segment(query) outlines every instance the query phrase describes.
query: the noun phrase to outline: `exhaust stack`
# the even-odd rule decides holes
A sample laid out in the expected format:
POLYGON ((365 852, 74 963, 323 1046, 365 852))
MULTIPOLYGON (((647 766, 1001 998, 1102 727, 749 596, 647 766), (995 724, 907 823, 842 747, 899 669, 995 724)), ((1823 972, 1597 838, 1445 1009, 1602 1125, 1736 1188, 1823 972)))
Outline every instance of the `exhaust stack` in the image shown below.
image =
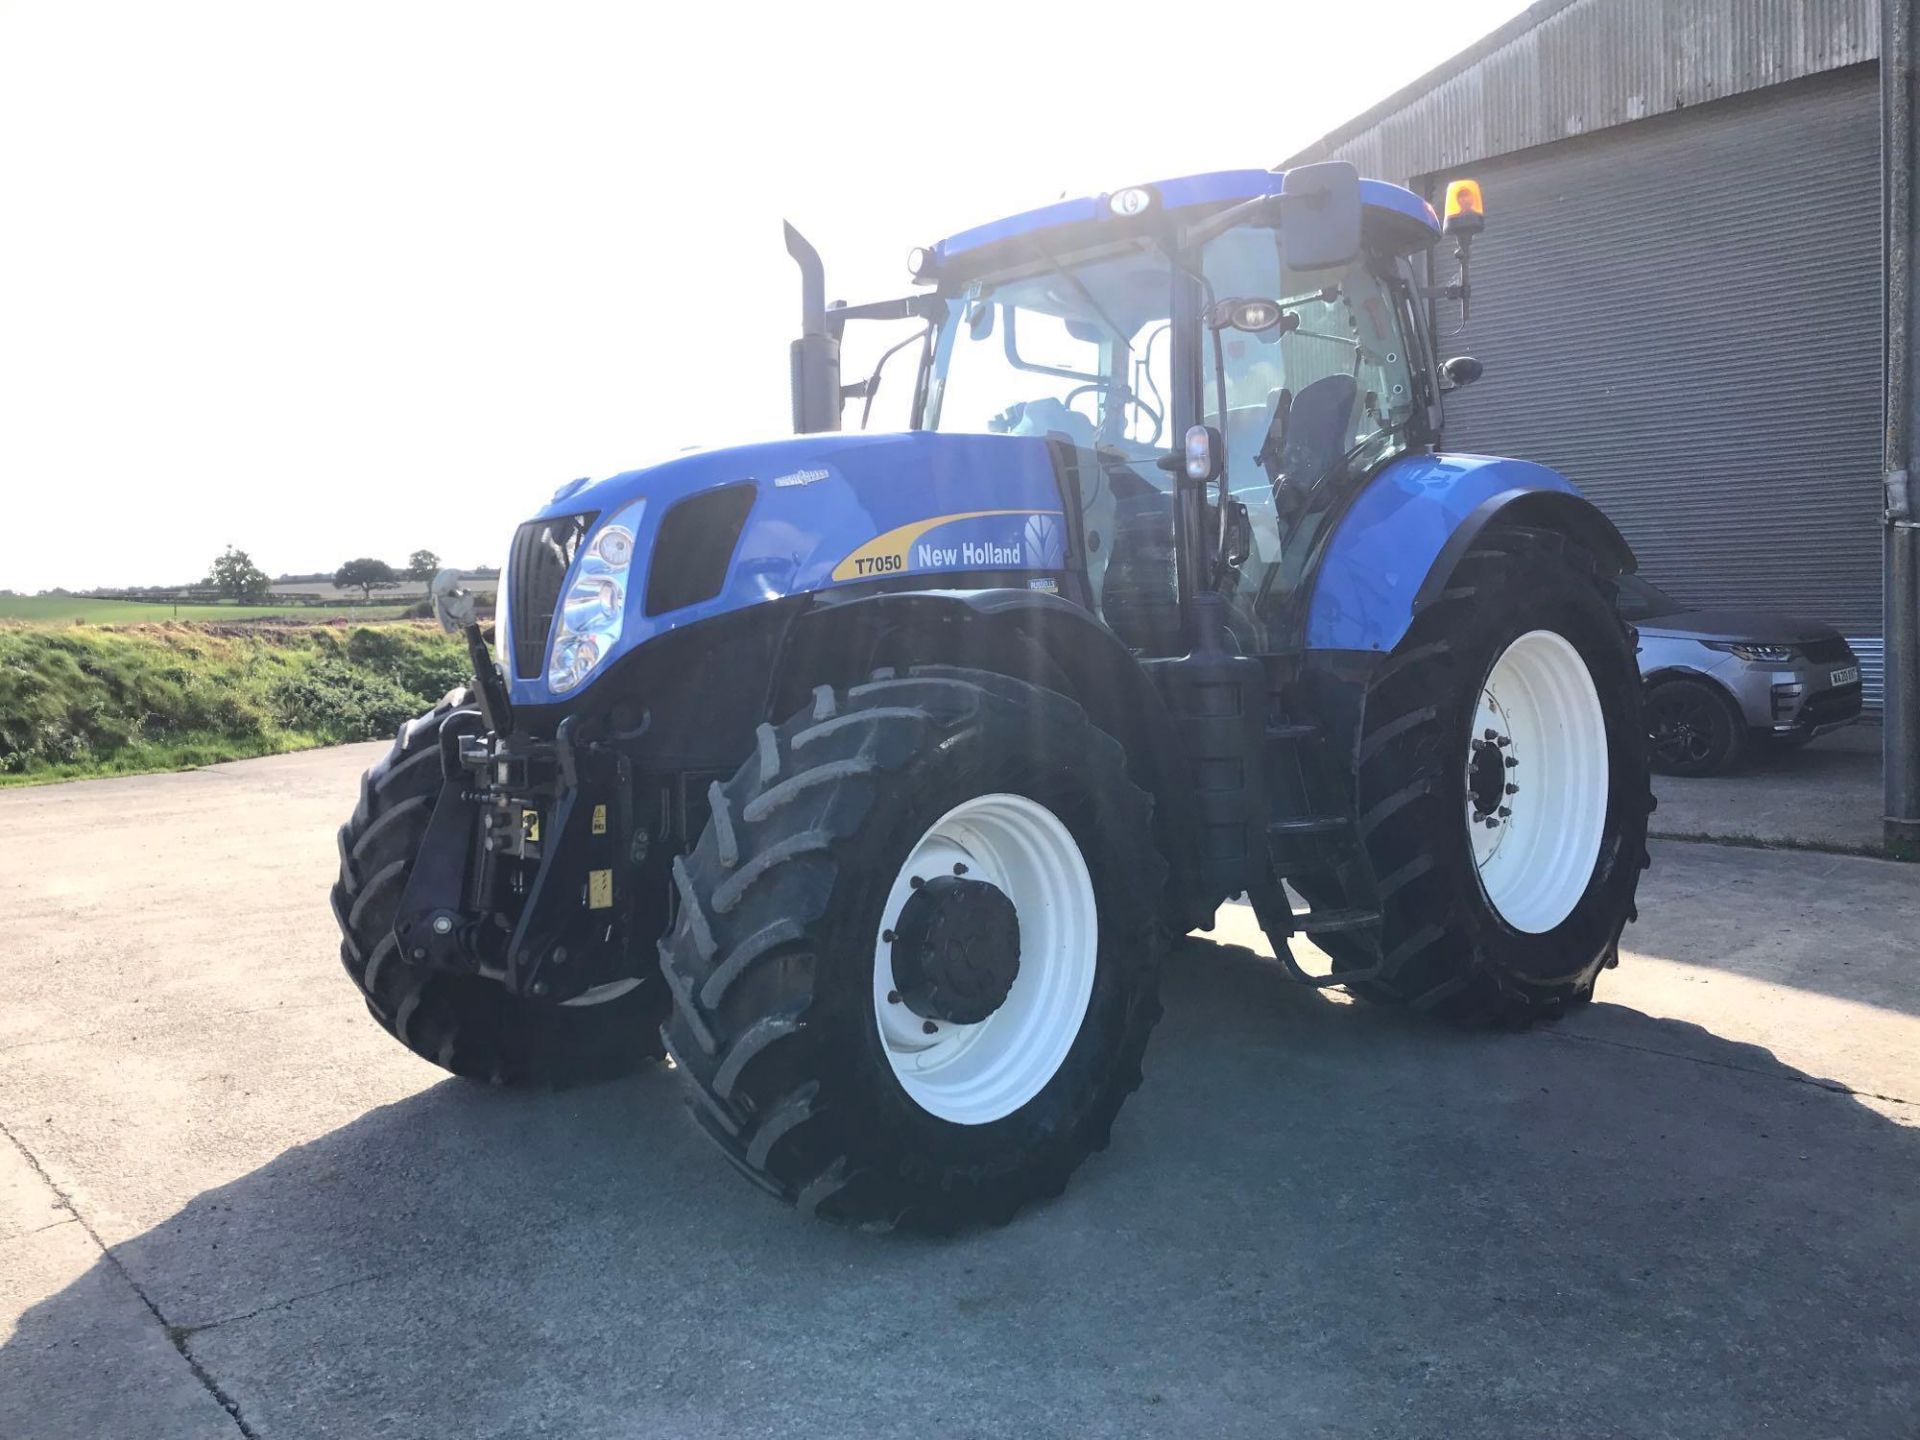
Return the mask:
POLYGON ((786 249, 800 269, 802 286, 802 334, 790 347, 793 428, 800 434, 840 430, 841 426, 840 342, 828 322, 823 264, 816 248, 790 223, 784 223, 786 249))

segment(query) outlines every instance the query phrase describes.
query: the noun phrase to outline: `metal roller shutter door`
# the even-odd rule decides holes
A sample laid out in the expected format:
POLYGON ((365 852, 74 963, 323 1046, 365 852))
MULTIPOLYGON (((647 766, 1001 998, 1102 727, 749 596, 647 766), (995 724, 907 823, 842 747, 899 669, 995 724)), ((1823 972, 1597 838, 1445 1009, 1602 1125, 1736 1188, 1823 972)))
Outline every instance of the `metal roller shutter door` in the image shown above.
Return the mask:
MULTIPOLYGON (((1869 690, 1877 702, 1880 611, 1881 320, 1876 77, 1869 64, 1465 167, 1484 187, 1490 226, 1474 247, 1472 323, 1456 336, 1457 309, 1439 306, 1441 354, 1473 353, 1488 367, 1484 380, 1447 400, 1447 448, 1534 458, 1566 473, 1614 519, 1633 545, 1647 577, 1692 601, 1790 610, 1828 621, 1850 636, 1874 639, 1869 690)), ((1435 251, 1436 279, 1451 276, 1451 259, 1435 251)), ((1437 200, 1450 174, 1430 179, 1437 200)))

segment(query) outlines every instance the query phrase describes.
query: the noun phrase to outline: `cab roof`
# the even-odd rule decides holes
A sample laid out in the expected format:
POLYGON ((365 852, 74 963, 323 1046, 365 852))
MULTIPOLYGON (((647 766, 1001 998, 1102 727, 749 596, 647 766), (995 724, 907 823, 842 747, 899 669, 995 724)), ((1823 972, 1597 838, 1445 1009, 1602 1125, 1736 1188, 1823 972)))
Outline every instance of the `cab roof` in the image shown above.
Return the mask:
MULTIPOLYGON (((1217 207, 1258 197, 1285 194, 1286 171, 1244 169, 1190 175, 1095 195, 1063 200, 959 232, 932 246, 936 264, 945 267, 964 256, 967 270, 988 263, 1002 246, 1049 231, 1108 223, 1119 233, 1137 221, 1140 213, 1164 213, 1200 207, 1217 207), (1145 191, 1152 199, 1147 211, 1124 217, 1115 213, 1111 201, 1129 190, 1145 191)), ((1359 182, 1366 223, 1399 253, 1424 248, 1440 238, 1440 219, 1429 203, 1406 188, 1383 181, 1363 179, 1359 182)))

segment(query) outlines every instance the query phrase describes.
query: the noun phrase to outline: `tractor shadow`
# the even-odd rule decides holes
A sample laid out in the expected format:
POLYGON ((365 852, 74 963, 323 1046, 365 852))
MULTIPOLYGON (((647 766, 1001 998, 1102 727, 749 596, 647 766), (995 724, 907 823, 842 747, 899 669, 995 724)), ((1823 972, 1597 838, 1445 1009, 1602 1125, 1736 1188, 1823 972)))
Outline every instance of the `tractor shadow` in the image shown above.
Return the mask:
POLYGON ((1002 1229, 940 1242, 854 1233, 804 1221, 743 1184, 695 1132, 666 1073, 570 1094, 517 1096, 448 1081, 380 1109, 201 1196, 29 1311, 0 1354, 0 1431, 93 1439, 155 1433, 118 1345, 101 1341, 98 1297, 116 1265, 149 1297, 184 1352, 233 1400, 254 1436, 1200 1435, 1325 1436, 1908 1434, 1920 1404, 1920 1134, 1752 1046, 1616 1006, 1594 1006, 1581 1033, 1463 1034, 1296 989, 1251 951, 1189 940, 1167 978, 1167 1016, 1110 1151, 1088 1163, 1066 1195, 1002 1229))

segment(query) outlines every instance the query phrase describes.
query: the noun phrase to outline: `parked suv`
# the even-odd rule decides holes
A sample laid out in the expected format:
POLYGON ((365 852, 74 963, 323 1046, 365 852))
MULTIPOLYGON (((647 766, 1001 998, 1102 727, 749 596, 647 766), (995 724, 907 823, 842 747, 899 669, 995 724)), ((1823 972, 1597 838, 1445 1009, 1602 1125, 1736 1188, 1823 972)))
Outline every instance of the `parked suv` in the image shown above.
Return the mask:
POLYGON ((1859 661, 1845 639, 1829 625, 1771 612, 1692 608, 1636 575, 1618 581, 1618 609, 1639 631, 1639 664, 1645 684, 1653 768, 1666 774, 1701 776, 1721 773, 1733 766, 1753 743, 1796 746, 1857 719, 1863 706, 1859 661))

